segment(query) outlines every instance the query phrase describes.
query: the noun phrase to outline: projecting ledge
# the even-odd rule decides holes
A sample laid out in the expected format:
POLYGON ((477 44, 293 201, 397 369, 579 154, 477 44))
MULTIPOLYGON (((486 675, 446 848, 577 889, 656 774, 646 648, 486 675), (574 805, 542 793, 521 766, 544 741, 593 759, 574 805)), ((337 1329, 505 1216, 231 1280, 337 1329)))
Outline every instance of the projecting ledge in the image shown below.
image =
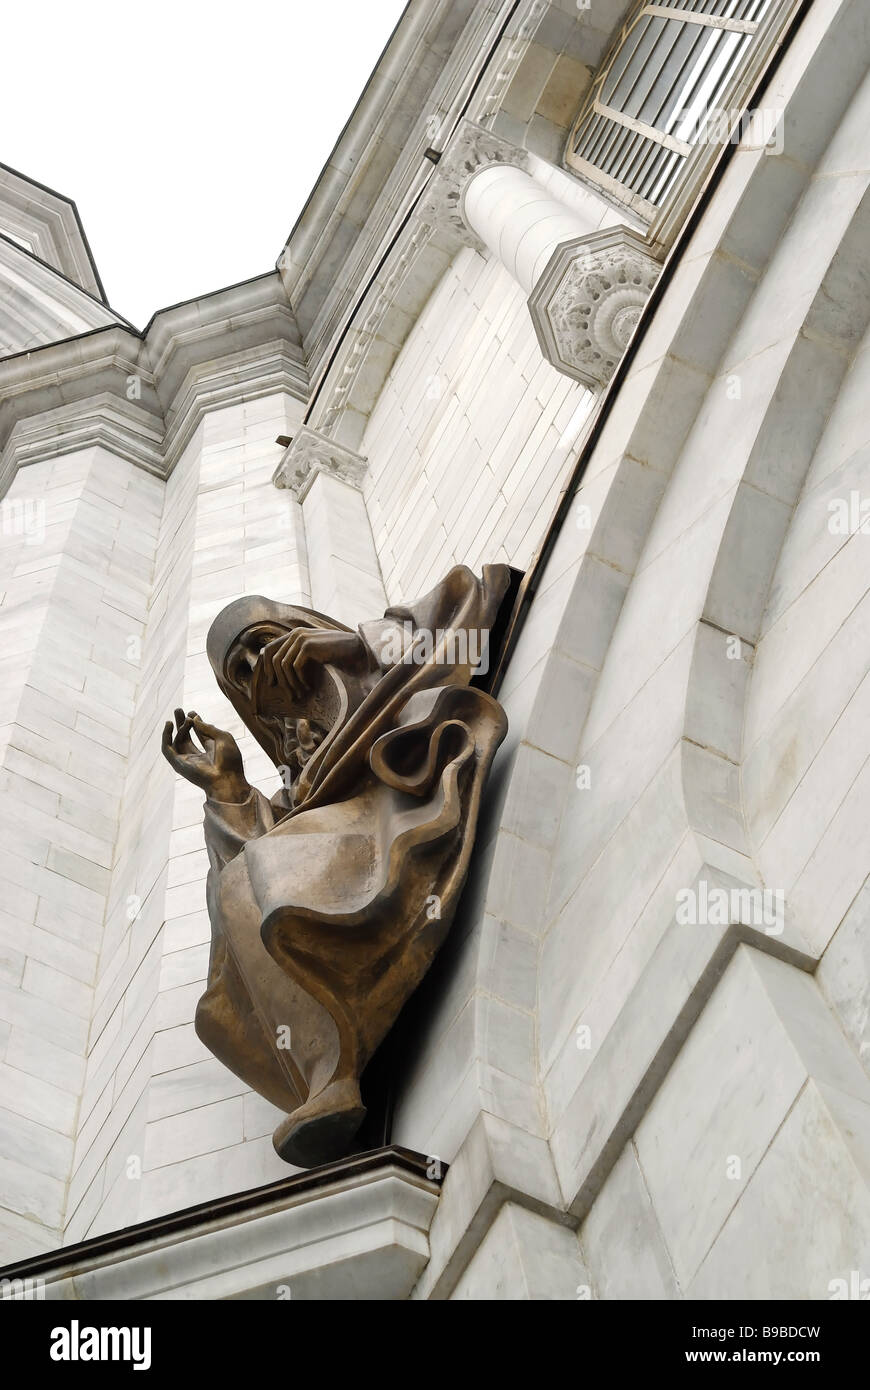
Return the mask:
POLYGON ((294 1175, 270 1185, 208 1203, 0 1269, 0 1280, 20 1280, 49 1300, 177 1300, 184 1299, 405 1300, 429 1259, 428 1230, 437 1203, 444 1164, 437 1181, 429 1177, 432 1161, 407 1149, 388 1147, 294 1175))

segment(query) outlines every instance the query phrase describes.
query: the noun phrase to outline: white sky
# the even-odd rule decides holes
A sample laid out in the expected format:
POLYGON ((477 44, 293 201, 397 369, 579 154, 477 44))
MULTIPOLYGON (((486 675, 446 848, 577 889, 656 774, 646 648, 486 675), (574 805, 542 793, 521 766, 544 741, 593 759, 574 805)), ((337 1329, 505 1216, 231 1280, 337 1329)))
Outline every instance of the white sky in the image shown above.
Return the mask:
POLYGON ((30 3, 3 6, 2 37, 4 51, 0 161, 75 200, 111 306, 141 329, 155 310, 270 270, 404 7, 404 0, 251 0, 230 5, 202 0, 46 0, 30 3))

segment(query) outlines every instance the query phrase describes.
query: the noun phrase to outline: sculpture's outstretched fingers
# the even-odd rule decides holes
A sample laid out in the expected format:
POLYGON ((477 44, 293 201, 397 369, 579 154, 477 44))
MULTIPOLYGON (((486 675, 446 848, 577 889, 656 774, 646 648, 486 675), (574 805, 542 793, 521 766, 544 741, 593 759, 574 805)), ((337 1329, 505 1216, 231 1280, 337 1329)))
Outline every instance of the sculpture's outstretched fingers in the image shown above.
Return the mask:
POLYGON ((183 759, 186 754, 197 752, 190 738, 190 721, 184 715, 182 710, 176 709, 175 714, 176 721, 178 728, 174 731, 172 721, 167 721, 164 726, 161 743, 163 754, 176 771, 184 775, 184 766, 183 759))

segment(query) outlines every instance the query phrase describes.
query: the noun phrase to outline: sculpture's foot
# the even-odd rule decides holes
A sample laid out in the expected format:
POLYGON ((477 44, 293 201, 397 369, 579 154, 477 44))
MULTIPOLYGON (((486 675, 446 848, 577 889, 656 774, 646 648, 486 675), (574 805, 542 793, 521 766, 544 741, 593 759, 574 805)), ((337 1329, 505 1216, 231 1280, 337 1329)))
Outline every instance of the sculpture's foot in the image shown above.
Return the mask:
POLYGON ((273 1145, 280 1157, 295 1166, 310 1167, 344 1157, 366 1113, 361 1097, 358 1083, 354 1080, 340 1080, 332 1083, 317 1096, 294 1111, 274 1132, 273 1145))

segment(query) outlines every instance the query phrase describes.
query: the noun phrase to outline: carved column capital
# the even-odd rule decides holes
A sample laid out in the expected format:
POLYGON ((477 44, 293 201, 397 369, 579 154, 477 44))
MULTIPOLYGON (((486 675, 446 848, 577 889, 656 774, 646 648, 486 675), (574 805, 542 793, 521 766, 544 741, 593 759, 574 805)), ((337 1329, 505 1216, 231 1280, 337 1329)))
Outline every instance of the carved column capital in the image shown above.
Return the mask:
POLYGON ((359 490, 367 467, 367 460, 345 446, 309 426, 301 426, 283 456, 273 476, 274 486, 290 490, 299 502, 303 502, 317 475, 323 473, 359 490))
POLYGON ((625 349, 661 268, 649 251, 641 236, 623 225, 568 241, 557 247, 527 302, 544 357, 561 371, 594 390, 606 385, 625 349))
POLYGON ((423 221, 440 229, 448 229, 466 243, 480 250, 483 246, 465 218, 462 205, 464 191, 474 175, 487 166, 495 164, 510 164, 523 169, 527 169, 528 159, 526 151, 501 138, 468 118, 458 126, 439 162, 435 176, 431 179, 419 208, 419 215, 423 221))

